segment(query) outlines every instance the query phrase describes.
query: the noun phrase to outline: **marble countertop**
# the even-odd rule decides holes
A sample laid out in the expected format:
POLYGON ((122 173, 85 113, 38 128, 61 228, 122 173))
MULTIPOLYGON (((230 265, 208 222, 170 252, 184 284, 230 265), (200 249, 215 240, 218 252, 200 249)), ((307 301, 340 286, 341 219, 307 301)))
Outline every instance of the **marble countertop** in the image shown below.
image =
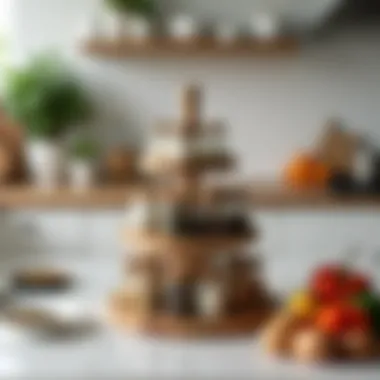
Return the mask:
MULTIPOLYGON (((99 327, 90 335, 63 340, 45 340, 26 331, 22 331, 0 321, 0 380, 7 379, 71 379, 105 379, 132 378, 157 379, 162 378, 185 379, 287 379, 380 380, 380 365, 314 367, 303 367, 292 362, 272 360, 264 355, 254 335, 238 340, 197 340, 187 341, 150 339, 121 332, 107 324, 104 311, 105 300, 115 285, 120 284, 118 274, 120 270, 119 260, 106 258, 99 260, 87 260, 91 265, 80 265, 80 259, 73 259, 73 266, 82 280, 72 293, 58 297, 18 298, 21 303, 43 304, 47 307, 52 307, 67 311, 75 308, 86 315, 88 313, 98 321, 99 327)), ((72 267, 66 262, 67 268, 72 267)))
POLYGON ((0 330, 0 379, 50 379, 57 378, 80 379, 141 378, 151 379, 166 378, 177 378, 206 379, 210 378, 227 379, 325 379, 379 380, 380 365, 354 366, 306 367, 283 361, 277 361, 267 358, 261 351, 257 341, 253 336, 242 340, 207 340, 186 342, 166 340, 158 340, 123 334, 104 325, 91 336, 63 341, 45 341, 16 331, 8 326, 1 325, 0 330))

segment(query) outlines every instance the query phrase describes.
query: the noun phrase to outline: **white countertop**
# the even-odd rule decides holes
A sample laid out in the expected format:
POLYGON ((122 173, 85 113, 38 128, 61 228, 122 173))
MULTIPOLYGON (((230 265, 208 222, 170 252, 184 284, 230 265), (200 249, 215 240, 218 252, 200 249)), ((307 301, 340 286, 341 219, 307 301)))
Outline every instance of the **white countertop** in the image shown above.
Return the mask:
POLYGON ((95 334, 86 338, 62 342, 45 342, 25 336, 13 333, 7 328, 0 328, 0 379, 42 379, 67 378, 71 379, 116 378, 134 378, 141 377, 150 379, 165 378, 178 378, 275 379, 327 379, 378 380, 380 375, 380 366, 340 366, 307 368, 288 362, 271 360, 264 355, 254 338, 248 337, 244 340, 223 340, 183 342, 166 340, 162 341, 124 334, 104 326, 95 334))
MULTIPOLYGON (((106 257, 99 259, 86 259, 82 261, 75 257, 71 260, 60 260, 61 264, 68 268, 72 268, 80 280, 73 293, 58 297, 33 298, 32 304, 40 302, 57 307, 77 306, 98 316, 100 327, 90 336, 64 341, 45 341, 20 332, 0 323, 0 379, 71 379, 108 379, 112 378, 135 379, 139 378, 150 379, 168 378, 211 379, 289 379, 380 380, 380 365, 338 366, 306 368, 291 362, 273 360, 263 354, 254 336, 248 336, 243 340, 209 340, 195 341, 155 340, 123 333, 107 325, 103 311, 106 298, 112 289, 120 283, 120 260, 106 257)), ((21 301, 31 302, 30 298, 21 301)))

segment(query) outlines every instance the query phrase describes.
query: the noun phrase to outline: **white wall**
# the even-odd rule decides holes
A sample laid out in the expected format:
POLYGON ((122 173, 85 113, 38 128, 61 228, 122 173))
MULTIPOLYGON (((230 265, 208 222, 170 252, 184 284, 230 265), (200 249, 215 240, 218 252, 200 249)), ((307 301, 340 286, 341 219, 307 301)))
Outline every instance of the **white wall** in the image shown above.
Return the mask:
MULTIPOLYGON (((181 84, 192 79, 203 82, 208 90, 207 116, 226 119, 230 125, 231 145, 241 159, 242 173, 250 177, 273 176, 293 151, 313 142, 326 118, 334 115, 344 117, 352 127, 371 132, 380 142, 380 129, 378 125, 380 117, 380 28, 371 28, 332 36, 326 40, 305 45, 299 56, 278 60, 259 59, 201 60, 168 60, 109 62, 94 61, 80 56, 76 48, 75 35, 82 21, 96 3, 92 0, 14 0, 16 5, 16 33, 13 38, 21 58, 37 51, 52 47, 71 48, 70 53, 83 77, 91 88, 100 110, 96 128, 99 135, 110 143, 120 136, 131 139, 132 131, 147 131, 159 116, 178 116, 178 90, 181 84)), ((380 241, 377 233, 380 217, 359 211, 354 213, 325 214, 291 213, 263 213, 258 215, 258 222, 263 232, 261 245, 266 254, 268 270, 272 283, 279 288, 287 281, 290 288, 299 282, 313 263, 329 256, 335 256, 348 245, 358 243, 367 253, 380 247, 380 241)), ((28 245, 37 242, 30 250, 40 252, 95 252, 102 257, 110 257, 122 249, 117 245, 120 212, 86 214, 74 213, 27 213, 4 215, 1 225, 12 231, 1 238, 2 250, 16 250, 28 253, 28 245), (24 233, 19 224, 34 226, 32 237, 24 233), (21 234, 27 244, 18 238, 21 234), (60 231, 66 231, 66 235, 61 236, 60 231)), ((251 2, 247 0, 223 1, 181 0, 197 14, 208 15, 217 2, 217 15, 222 18, 233 11, 236 19, 248 12, 251 2)), ((311 13, 306 8, 319 1, 273 1, 269 3, 284 8, 290 14, 300 13, 309 22, 311 13)))
MULTIPOLYGON (((178 89, 182 83, 193 79, 203 82, 208 91, 207 112, 208 116, 225 119, 231 127, 230 131, 232 147, 242 159, 242 173, 251 176, 274 175, 294 150, 309 144, 317 135, 325 120, 331 116, 343 117, 354 128, 371 131, 380 139, 378 124, 380 112, 377 105, 380 99, 380 78, 378 70, 380 63, 380 28, 348 33, 332 37, 322 42, 306 44, 299 56, 278 60, 257 59, 203 60, 152 60, 119 62, 115 63, 95 61, 78 56, 76 35, 83 21, 92 14, 98 0, 13 0, 17 3, 17 43, 19 53, 27 56, 32 52, 54 47, 64 50, 69 48, 80 68, 86 81, 90 84, 102 110, 98 125, 99 133, 110 141, 127 134, 133 129, 146 130, 160 117, 178 115, 178 89)), ((194 13, 208 18, 214 8, 216 16, 223 17, 230 13, 240 19, 256 7, 251 4, 269 4, 291 16, 302 15, 302 20, 307 21, 318 19, 309 8, 319 8, 311 4, 320 2, 286 0, 256 1, 238 0, 233 2, 212 0, 198 1, 172 1, 178 9, 182 3, 194 13)))

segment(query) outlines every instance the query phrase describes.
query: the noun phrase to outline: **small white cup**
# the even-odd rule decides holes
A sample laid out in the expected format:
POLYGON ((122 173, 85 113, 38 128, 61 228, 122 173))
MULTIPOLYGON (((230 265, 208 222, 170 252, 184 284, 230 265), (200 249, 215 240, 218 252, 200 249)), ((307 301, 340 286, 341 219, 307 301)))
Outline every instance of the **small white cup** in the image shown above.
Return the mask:
POLYGON ((254 37, 264 40, 269 40, 277 38, 281 33, 281 21, 279 17, 273 14, 267 13, 258 13, 253 16, 250 23, 251 27, 251 31, 254 37))
POLYGON ((191 16, 185 15, 177 15, 169 22, 168 26, 168 30, 171 37, 178 40, 189 40, 195 38, 198 34, 199 30, 199 26, 197 22, 191 16))

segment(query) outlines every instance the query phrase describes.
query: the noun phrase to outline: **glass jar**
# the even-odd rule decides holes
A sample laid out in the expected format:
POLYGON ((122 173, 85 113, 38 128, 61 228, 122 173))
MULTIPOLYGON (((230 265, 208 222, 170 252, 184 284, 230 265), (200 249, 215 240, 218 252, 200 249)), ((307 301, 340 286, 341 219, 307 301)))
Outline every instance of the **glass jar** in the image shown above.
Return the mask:
POLYGON ((215 278, 211 278, 203 280, 198 284, 197 293, 197 303, 198 311, 199 315, 205 318, 217 318, 222 316, 224 312, 225 308, 224 297, 224 285, 219 281, 215 278))
POLYGON ((195 282, 191 280, 174 280, 166 283, 163 296, 164 300, 164 308, 167 313, 177 317, 195 317, 197 314, 197 287, 195 282))

